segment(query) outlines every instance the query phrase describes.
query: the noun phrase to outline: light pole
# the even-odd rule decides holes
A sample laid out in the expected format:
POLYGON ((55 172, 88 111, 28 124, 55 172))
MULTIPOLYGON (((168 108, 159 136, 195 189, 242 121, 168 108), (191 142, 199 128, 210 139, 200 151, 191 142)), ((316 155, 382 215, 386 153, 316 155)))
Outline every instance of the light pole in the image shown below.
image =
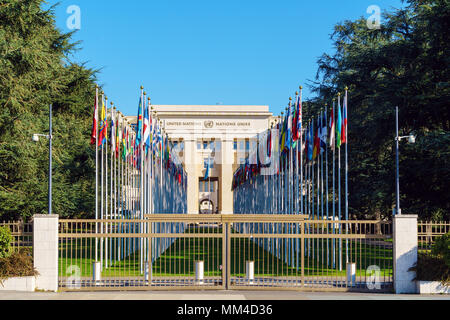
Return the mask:
POLYGON ((48 214, 51 215, 52 213, 52 138, 53 140, 52 133, 52 105, 50 105, 49 108, 49 135, 39 134, 34 134, 32 140, 35 142, 39 142, 40 137, 44 137, 48 139, 49 141, 49 173, 48 194, 48 214))
POLYGON ((414 144, 416 140, 416 138, 412 133, 408 136, 404 136, 400 137, 399 134, 399 109, 400 108, 396 107, 396 159, 396 208, 394 214, 395 215, 401 215, 400 200, 400 192, 399 171, 399 145, 400 141, 407 138, 409 143, 414 144))

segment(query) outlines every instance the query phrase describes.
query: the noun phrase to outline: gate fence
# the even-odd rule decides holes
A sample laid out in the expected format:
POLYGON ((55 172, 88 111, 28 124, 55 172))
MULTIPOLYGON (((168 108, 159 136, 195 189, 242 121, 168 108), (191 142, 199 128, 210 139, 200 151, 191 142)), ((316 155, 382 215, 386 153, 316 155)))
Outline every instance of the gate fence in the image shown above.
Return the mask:
POLYGON ((430 222, 418 222, 418 238, 419 252, 426 253, 430 253, 433 245, 436 239, 450 232, 450 221, 444 222, 434 222, 428 221, 430 222))
POLYGON ((59 235, 59 286, 61 290, 152 290, 215 289, 261 290, 349 291, 391 291, 393 280, 392 223, 376 221, 349 221, 305 220, 305 216, 292 215, 162 215, 146 215, 144 220, 60 220, 59 235))
POLYGON ((17 251, 24 248, 28 248, 31 249, 33 245, 33 223, 31 222, 27 223, 22 221, 11 221, 9 222, 0 222, 0 227, 5 227, 9 229, 13 238, 11 245, 12 250, 17 251))

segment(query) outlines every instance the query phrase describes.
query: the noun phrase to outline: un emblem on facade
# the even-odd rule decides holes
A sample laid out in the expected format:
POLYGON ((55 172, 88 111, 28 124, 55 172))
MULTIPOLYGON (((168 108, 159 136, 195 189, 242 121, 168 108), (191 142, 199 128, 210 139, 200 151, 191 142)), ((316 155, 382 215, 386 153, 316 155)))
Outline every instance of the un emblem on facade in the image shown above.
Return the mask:
POLYGON ((204 125, 206 129, 210 129, 214 127, 214 122, 212 121, 206 121, 205 120, 204 125))

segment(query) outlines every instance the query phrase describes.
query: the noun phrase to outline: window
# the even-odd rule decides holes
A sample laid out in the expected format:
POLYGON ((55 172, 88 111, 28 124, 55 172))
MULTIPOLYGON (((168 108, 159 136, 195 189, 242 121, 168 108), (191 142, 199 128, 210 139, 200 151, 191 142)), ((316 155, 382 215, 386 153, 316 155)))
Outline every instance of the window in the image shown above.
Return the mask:
POLYGON ((220 151, 221 149, 221 141, 216 141, 215 144, 215 150, 220 151))
POLYGON ((233 149, 236 150, 237 150, 238 146, 238 143, 236 139, 234 142, 234 144, 233 149))
POLYGON ((202 145, 200 141, 198 142, 197 143, 197 149, 200 150, 202 149, 202 145))
POLYGON ((245 146, 246 150, 250 150, 250 141, 248 140, 246 140, 246 145, 245 143, 246 148, 245 146))
POLYGON ((214 169, 214 159, 210 158, 205 158, 204 161, 204 169, 207 169, 208 163, 210 164, 210 169, 214 169))

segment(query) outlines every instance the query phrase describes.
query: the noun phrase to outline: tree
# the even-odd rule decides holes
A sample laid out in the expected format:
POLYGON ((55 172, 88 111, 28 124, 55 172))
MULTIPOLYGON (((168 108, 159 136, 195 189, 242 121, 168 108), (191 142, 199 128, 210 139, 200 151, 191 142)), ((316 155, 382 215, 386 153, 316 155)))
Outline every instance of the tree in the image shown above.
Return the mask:
POLYGON ((441 0, 410 0, 406 9, 384 14, 386 23, 378 30, 368 29, 364 18, 353 21, 346 21, 337 25, 331 37, 336 50, 333 55, 325 54, 318 59, 318 71, 316 80, 310 84, 318 96, 312 103, 318 104, 329 101, 346 86, 350 87, 349 110, 350 211, 353 215, 390 216, 395 200, 395 164, 394 159, 395 117, 394 110, 397 105, 400 109, 402 136, 414 131, 418 138, 418 143, 413 146, 402 146, 400 163, 401 171, 402 208, 404 213, 417 213, 423 218, 436 217, 450 219, 450 198, 447 189, 450 178, 450 162, 448 141, 450 125, 448 103, 450 96, 450 80, 449 34, 441 30, 449 30, 450 12, 450 2, 441 0))
POLYGON ((0 220, 7 219, 27 218, 35 214, 47 213, 48 145, 43 141, 37 145, 32 142, 30 137, 35 133, 48 132, 48 105, 53 103, 54 117, 54 168, 53 175, 54 195, 54 212, 62 216, 77 216, 85 214, 92 214, 94 203, 92 195, 94 191, 94 153, 89 146, 90 122, 95 83, 95 71, 71 62, 69 56, 76 48, 76 44, 70 42, 71 33, 61 33, 55 26, 53 7, 48 10, 42 10, 43 0, 2 0, 0 6, 0 209, 0 220))

